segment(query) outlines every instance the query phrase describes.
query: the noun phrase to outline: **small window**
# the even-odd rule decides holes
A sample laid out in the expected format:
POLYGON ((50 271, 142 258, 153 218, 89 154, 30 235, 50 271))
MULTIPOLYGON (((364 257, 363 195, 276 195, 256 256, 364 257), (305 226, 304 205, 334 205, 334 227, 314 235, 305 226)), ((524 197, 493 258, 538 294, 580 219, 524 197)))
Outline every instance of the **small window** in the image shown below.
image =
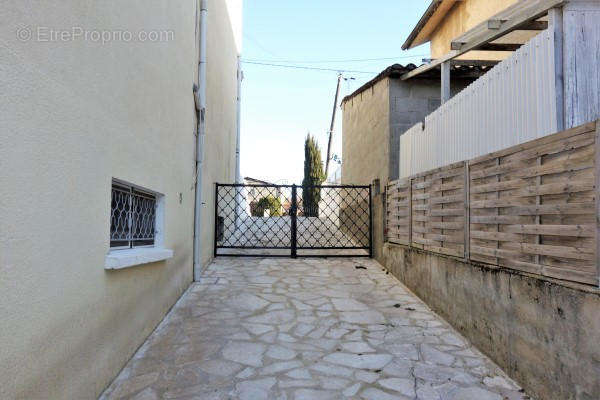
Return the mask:
POLYGON ((113 182, 112 188, 111 203, 110 247, 114 249, 121 248, 130 248, 146 246, 153 246, 155 243, 157 198, 155 194, 130 186, 124 184, 113 182))

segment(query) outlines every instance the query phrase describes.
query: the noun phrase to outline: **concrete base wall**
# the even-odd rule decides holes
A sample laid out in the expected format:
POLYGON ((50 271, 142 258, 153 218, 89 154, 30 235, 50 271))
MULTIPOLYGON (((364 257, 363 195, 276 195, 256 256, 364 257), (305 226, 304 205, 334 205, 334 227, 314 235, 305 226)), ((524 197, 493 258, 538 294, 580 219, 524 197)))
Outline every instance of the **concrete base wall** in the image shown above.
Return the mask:
POLYGON ((409 288, 524 387, 527 393, 538 399, 567 399, 588 400, 600 398, 600 290, 596 288, 544 279, 510 270, 460 260, 402 246, 385 243, 380 261, 409 288))
POLYGON ((373 191, 372 200, 372 227, 373 233, 372 238, 373 256, 379 263, 383 264, 385 260, 383 251, 385 238, 384 223, 382 222, 386 220, 385 197, 385 192, 383 192, 383 184, 381 184, 381 192, 376 194, 376 190, 373 191))

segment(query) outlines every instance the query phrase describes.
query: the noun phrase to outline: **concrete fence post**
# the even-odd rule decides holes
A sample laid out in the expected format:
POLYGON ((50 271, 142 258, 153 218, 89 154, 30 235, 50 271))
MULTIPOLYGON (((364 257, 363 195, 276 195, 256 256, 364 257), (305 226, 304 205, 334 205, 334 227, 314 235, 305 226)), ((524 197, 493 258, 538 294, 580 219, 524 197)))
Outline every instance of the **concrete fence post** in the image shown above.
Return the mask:
POLYGON ((596 210, 595 214, 596 228, 595 240, 596 242, 596 252, 595 256, 597 276, 598 280, 597 284, 600 286, 600 119, 596 120, 595 135, 595 172, 594 180, 595 184, 595 204, 596 210))
POLYGON ((464 215, 465 222, 464 229, 464 257, 466 262, 468 262, 470 258, 470 181, 469 160, 464 161, 464 215))
POLYGON ((409 247, 412 247, 413 228, 412 213, 412 200, 413 202, 412 194, 412 190, 413 178, 409 176, 408 181, 408 191, 409 189, 408 196, 408 223, 409 243, 409 247))

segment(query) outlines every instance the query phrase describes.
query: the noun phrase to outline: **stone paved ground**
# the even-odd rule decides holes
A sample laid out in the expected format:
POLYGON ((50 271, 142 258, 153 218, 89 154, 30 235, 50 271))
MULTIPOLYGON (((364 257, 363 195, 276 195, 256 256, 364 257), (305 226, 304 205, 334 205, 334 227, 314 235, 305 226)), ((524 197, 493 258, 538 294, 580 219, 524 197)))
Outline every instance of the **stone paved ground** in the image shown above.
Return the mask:
POLYGON ((224 259, 218 259, 207 269, 203 282, 192 286, 104 393, 101 399, 191 399, 290 400, 357 399, 377 400, 398 399, 512 400, 529 398, 501 370, 472 346, 374 261, 367 259, 224 259))

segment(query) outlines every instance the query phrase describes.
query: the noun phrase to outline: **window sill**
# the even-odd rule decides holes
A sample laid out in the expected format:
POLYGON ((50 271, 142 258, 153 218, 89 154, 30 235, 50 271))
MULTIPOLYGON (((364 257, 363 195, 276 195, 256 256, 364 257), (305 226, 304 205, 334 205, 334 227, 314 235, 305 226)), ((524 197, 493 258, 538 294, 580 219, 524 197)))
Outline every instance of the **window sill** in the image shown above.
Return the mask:
POLYGON ((173 257, 173 251, 169 249, 159 248, 134 248, 136 249, 113 250, 108 253, 105 259, 105 269, 112 270, 121 269, 154 262, 162 261, 173 257))

